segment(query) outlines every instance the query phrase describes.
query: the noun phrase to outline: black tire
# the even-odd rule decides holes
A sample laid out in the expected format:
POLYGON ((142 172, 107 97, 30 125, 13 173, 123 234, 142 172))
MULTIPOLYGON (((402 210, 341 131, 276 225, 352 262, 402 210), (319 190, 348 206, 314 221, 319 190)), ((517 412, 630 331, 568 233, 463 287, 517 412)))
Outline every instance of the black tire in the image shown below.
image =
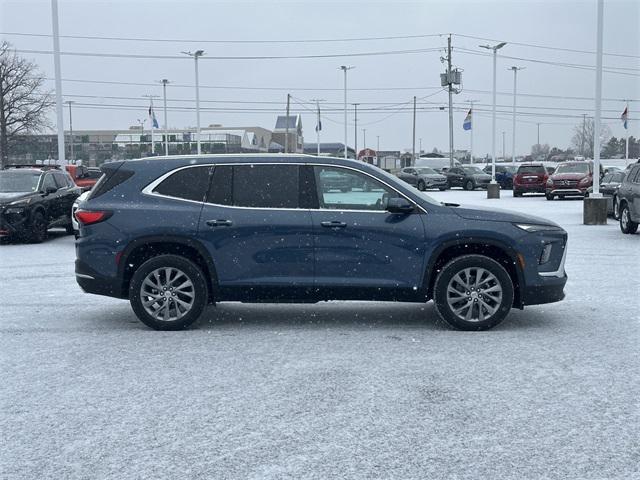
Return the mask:
POLYGON ((340 187, 340 191, 343 193, 346 193, 350 191, 352 189, 348 187, 342 187, 341 189, 340 187))
POLYGON ((549 201, 555 200, 554 199, 554 195, 552 194, 545 194, 546 199, 549 201))
POLYGON ((424 181, 423 180, 419 180, 417 184, 417 189, 420 191, 424 191, 426 190, 426 186, 424 181))
POLYGON ((445 191, 449 188, 447 187, 439 187, 439 190, 441 191, 445 191))
POLYGON ((565 196, 563 195, 558 195, 559 200, 564 200, 565 198, 565 196))
POLYGON ((464 189, 468 191, 474 190, 475 189, 475 185, 473 181, 471 180, 467 180, 464 184, 464 189))
POLYGON ((627 234, 634 234, 638 231, 639 223, 631 221, 630 212, 628 205, 626 203, 621 207, 620 214, 620 218, 619 223, 622 233, 627 234))
POLYGON ((48 224, 46 219, 44 215, 41 211, 36 211, 32 217, 31 226, 31 231, 29 235, 29 241, 32 243, 40 243, 44 242, 47 238, 48 234, 48 224))
POLYGON ((616 196, 613 196, 612 203, 613 201, 613 217, 615 220, 619 220, 620 218, 619 204, 618 204, 616 196))
POLYGON ((65 226, 65 230, 68 235, 72 235, 76 234, 76 232, 73 227, 73 225, 74 224, 70 223, 65 226))
MULTIPOLYGON (((175 255, 159 255, 148 260, 138 267, 134 273, 130 283, 129 292, 130 303, 136 315, 145 325, 156 330, 182 330, 187 328, 199 318, 208 301, 208 283, 201 269, 191 261, 183 257, 175 255), (193 300, 189 309, 180 317, 176 314, 176 319, 160 320, 147 311, 144 305, 141 289, 146 278, 156 270, 168 268, 177 270, 191 282, 192 288, 187 286, 188 294, 193 294, 193 300)), ((178 304, 168 295, 148 307, 154 309, 153 305, 158 305, 157 312, 162 310, 171 312, 171 304, 173 303, 174 313, 178 311, 178 304), (163 307, 166 300, 168 307, 163 307)), ((164 284, 171 285, 171 281, 167 281, 165 276, 164 284)), ((163 295, 159 288, 156 294, 163 295)), ((158 278, 158 285, 163 281, 158 278)), ((174 276, 174 281, 180 277, 174 276)), ((176 293, 171 295, 176 298, 176 293)), ((176 292, 180 296, 176 288, 176 292)))
MULTIPOLYGON (((447 323, 454 328, 467 331, 478 331, 490 329, 502 322, 511 309, 513 303, 514 291, 512 280, 504 267, 491 258, 481 255, 465 255, 451 260, 442 268, 435 281, 433 294, 435 307, 440 317, 447 323), (447 296, 450 284, 456 276, 466 269, 481 269, 492 274, 492 279, 489 284, 486 280, 481 282, 480 286, 487 285, 493 290, 497 285, 501 291, 501 296, 498 302, 492 299, 484 292, 484 297, 481 289, 477 291, 469 291, 469 297, 464 298, 466 293, 465 291, 459 301, 469 306, 467 312, 471 311, 472 315, 477 311, 477 320, 467 320, 459 317, 450 305, 447 296), (485 304, 490 304, 495 310, 488 318, 481 320, 479 315, 484 311, 483 298, 490 301, 485 304), (472 300, 472 296, 477 297, 472 300)), ((470 283, 475 282, 473 278, 466 280, 470 283)))
POLYGON ((519 191, 514 189, 513 192, 513 197, 520 197, 522 196, 522 192, 519 191))

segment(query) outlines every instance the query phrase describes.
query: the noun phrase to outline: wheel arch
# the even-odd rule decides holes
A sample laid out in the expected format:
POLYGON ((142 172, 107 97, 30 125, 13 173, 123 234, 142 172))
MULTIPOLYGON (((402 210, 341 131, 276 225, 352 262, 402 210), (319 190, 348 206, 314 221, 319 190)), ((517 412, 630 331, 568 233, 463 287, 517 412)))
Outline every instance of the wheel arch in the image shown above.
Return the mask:
POLYGON ((457 238, 443 242, 433 253, 428 261, 423 282, 423 289, 428 299, 433 298, 433 291, 436 277, 441 268, 447 263, 455 258, 465 255, 474 254, 483 255, 496 261, 505 268, 512 281, 514 289, 514 297, 513 306, 523 308, 521 290, 524 284, 524 276, 518 260, 518 253, 508 245, 498 240, 487 238, 472 237, 474 238, 457 238))
POLYGON ((149 259, 162 254, 171 254, 184 257, 194 262, 205 273, 209 294, 209 301, 213 302, 216 297, 218 284, 217 273, 214 262, 207 250, 199 241, 179 236, 163 236, 144 237, 134 240, 128 244, 118 257, 118 276, 121 285, 123 297, 127 299, 130 281, 137 267, 149 259))

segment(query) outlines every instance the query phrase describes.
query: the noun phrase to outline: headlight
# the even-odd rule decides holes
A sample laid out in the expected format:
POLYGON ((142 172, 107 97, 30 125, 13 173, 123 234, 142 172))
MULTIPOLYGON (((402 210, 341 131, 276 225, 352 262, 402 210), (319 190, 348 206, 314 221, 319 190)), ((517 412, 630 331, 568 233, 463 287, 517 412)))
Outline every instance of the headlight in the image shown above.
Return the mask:
POLYGON ((9 202, 9 206, 24 206, 29 205, 33 197, 29 197, 31 198, 17 200, 10 203, 9 202))
POLYGON ((23 205, 19 205, 21 206, 10 206, 5 209, 5 213, 8 214, 24 214, 26 209, 27 208, 23 205))
POLYGON ((579 182, 580 185, 585 185, 591 182, 591 179, 588 177, 582 178, 579 182))
POLYGON ((548 187, 549 186, 553 186, 553 180, 549 178, 546 183, 548 187))
POLYGON ((527 224, 520 224, 514 223, 513 225, 521 229, 532 233, 536 232, 549 231, 558 231, 562 230, 560 227, 551 225, 527 224))

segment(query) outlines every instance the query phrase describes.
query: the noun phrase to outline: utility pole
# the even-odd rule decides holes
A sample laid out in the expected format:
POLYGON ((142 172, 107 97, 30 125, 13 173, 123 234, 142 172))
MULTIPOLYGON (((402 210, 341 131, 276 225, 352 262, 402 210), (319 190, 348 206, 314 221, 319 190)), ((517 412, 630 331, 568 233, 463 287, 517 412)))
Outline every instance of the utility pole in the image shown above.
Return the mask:
POLYGON ((354 109, 354 147, 356 155, 356 159, 358 155, 358 144, 357 135, 358 131, 357 124, 358 117, 357 116, 357 109, 358 105, 361 105, 358 103, 353 103, 354 109))
POLYGON ((61 70, 60 57, 59 36, 58 13, 58 4, 57 0, 51 0, 52 14, 53 45, 54 51, 55 90, 56 102, 57 131, 58 149, 58 159, 61 164, 65 164, 65 148, 64 129, 63 110, 62 89, 61 70))
POLYGON ((377 153, 380 149, 380 137, 379 135, 375 136, 377 137, 377 147, 376 151, 377 153))
POLYGON ((73 163, 75 163, 74 150, 73 132, 72 119, 72 105, 73 101, 68 101, 64 102, 67 103, 69 108, 69 114, 70 136, 70 158, 69 160, 73 163))
MULTIPOLYGON (((629 135, 628 131, 626 132, 625 151, 625 164, 626 166, 629 162, 629 135)), ((626 100, 625 112, 624 125, 625 130, 627 130, 628 120, 629 108, 629 102, 630 101, 626 100)))
POLYGON ((586 114, 583 114, 582 134, 581 139, 581 155, 586 156, 585 154, 585 150, 586 130, 586 114))
POLYGON ((166 87, 168 83, 170 83, 168 79, 162 79, 161 82, 163 86, 164 120, 164 131, 165 155, 169 156, 168 137, 168 131, 167 108, 167 104, 166 87))
POLYGON ((196 103, 197 137, 197 154, 200 155, 201 153, 201 144, 200 121, 199 91, 199 77, 198 62, 198 58, 204 54, 204 50, 198 50, 194 53, 188 52, 180 52, 194 58, 195 66, 195 95, 196 103))
MULTIPOLYGON (((450 168, 454 168, 453 150, 454 150, 453 127, 453 106, 452 101, 453 87, 451 75, 452 75, 452 64, 451 39, 451 35, 448 36, 447 62, 448 68, 447 67, 448 79, 448 92, 449 114, 449 151, 450 168)), ((414 98, 414 118, 415 116, 415 96, 414 98)))
POLYGON ((516 140, 516 112, 517 80, 517 74, 518 70, 524 69, 526 67, 519 67, 513 66, 510 68, 514 73, 513 96, 513 107, 512 130, 512 164, 515 164, 516 140))
POLYGON ((537 123, 537 145, 540 145, 540 123, 537 123))
POLYGON ((505 143, 505 131, 503 131, 502 134, 502 152, 503 162, 507 161, 506 160, 505 143))
POLYGON ((363 148, 365 149, 367 148, 366 143, 366 129, 363 129, 363 148))
POLYGON ((415 161, 416 157, 415 152, 415 148, 416 126, 416 96, 414 96, 413 99, 413 119, 412 140, 412 165, 415 165, 415 161))
POLYGON ((291 95, 287 94, 286 118, 285 140, 284 153, 289 153, 289 125, 290 105, 290 101, 291 95))
POLYGON ((419 138, 419 151, 418 155, 420 155, 422 152, 422 138, 419 138))
POLYGON ((321 120, 319 103, 325 100, 323 99, 314 99, 310 100, 316 102, 317 110, 317 124, 315 130, 316 130, 317 140, 317 155, 319 158, 320 154, 320 142, 321 120))
POLYGON ((348 134, 347 127, 348 129, 347 120, 347 71, 356 67, 351 66, 347 66, 343 65, 339 67, 344 73, 344 158, 347 159, 348 157, 348 151, 347 142, 348 134))

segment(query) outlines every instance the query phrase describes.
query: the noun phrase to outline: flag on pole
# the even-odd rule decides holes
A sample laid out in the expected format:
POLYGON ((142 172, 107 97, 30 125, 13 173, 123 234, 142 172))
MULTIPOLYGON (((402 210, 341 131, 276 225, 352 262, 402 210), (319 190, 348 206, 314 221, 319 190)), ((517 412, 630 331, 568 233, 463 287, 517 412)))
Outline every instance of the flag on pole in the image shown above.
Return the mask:
POLYGON ((623 123, 623 126, 625 130, 628 129, 628 107, 625 107, 625 108, 620 118, 623 123))
POLYGON ((466 130, 471 130, 472 128, 472 110, 471 108, 468 112, 468 113, 464 120, 463 125, 463 129, 466 130))
POLYGON ((319 104, 317 107, 317 124, 315 128, 315 131, 318 132, 322 130, 321 120, 320 109, 319 104))
POLYGON ((151 102, 148 113, 152 124, 153 129, 154 128, 159 128, 159 125, 156 118, 155 113, 153 109, 153 105, 152 102, 151 102))

